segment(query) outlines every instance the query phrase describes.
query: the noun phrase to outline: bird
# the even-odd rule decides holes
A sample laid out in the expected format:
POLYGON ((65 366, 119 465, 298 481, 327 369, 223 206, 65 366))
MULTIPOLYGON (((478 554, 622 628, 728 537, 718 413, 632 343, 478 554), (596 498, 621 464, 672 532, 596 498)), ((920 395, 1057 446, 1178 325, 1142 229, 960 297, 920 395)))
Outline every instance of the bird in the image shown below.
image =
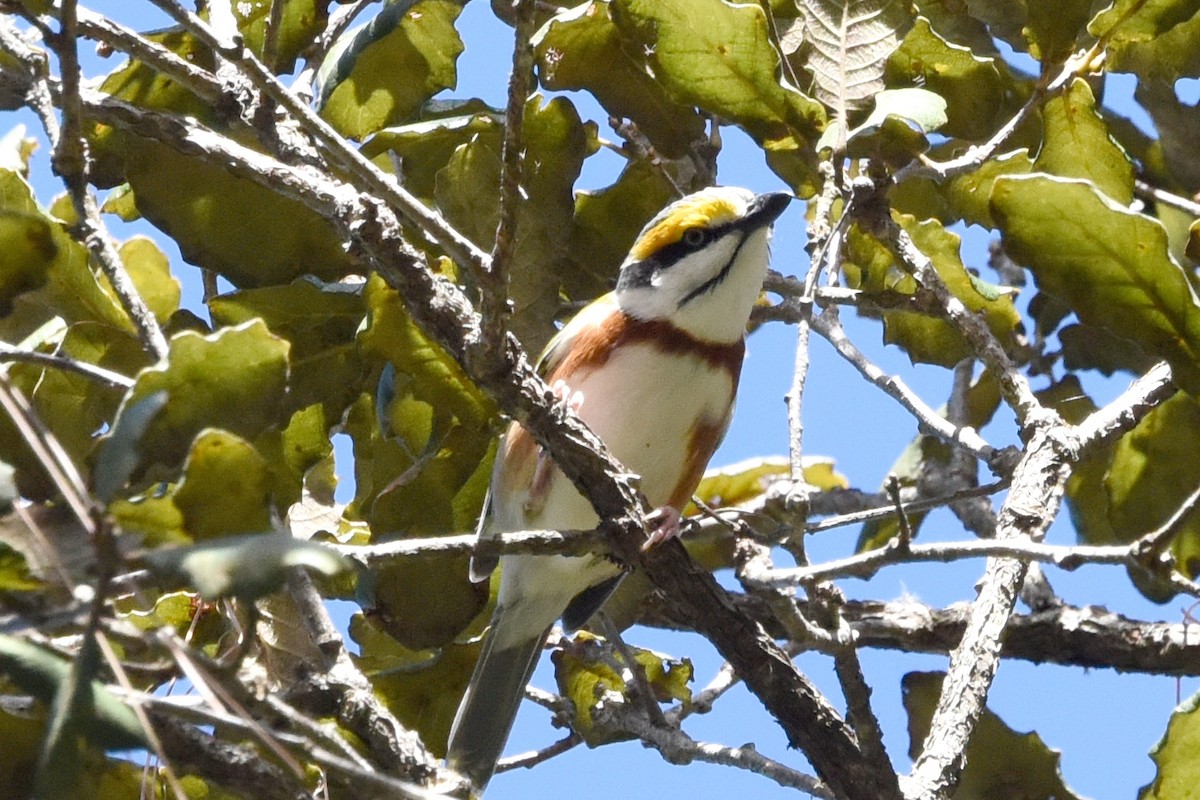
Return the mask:
MULTIPOLYGON (((672 202, 644 226, 621 266, 614 291, 587 305, 551 339, 537 366, 556 398, 577 413, 625 468, 640 476, 640 489, 655 511, 651 540, 655 542, 678 533, 680 512, 689 500, 730 423, 745 349, 745 331, 766 275, 772 226, 793 197, 784 192, 757 194, 740 187, 709 187, 672 202)), ((495 608, 478 660, 452 726, 447 747, 447 765, 469 780, 477 798, 483 794, 506 742, 529 679, 553 624, 561 617, 565 630, 579 629, 602 604, 623 577, 623 568, 607 556, 512 555, 471 559, 471 579, 485 581, 499 562, 501 573, 495 608)), ((519 423, 512 422, 500 442, 478 535, 486 539, 513 531, 591 529, 600 523, 590 504, 519 423)))

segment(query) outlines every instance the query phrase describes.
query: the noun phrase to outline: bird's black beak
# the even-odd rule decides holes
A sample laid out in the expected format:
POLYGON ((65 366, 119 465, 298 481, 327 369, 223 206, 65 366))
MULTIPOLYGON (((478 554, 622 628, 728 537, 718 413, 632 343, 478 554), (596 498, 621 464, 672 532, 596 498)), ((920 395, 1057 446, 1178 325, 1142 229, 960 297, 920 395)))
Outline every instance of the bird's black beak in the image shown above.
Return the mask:
POLYGON ((755 229, 770 225, 778 218, 794 198, 792 194, 785 192, 772 192, 758 195, 751 201, 748 212, 742 223, 748 228, 755 229))

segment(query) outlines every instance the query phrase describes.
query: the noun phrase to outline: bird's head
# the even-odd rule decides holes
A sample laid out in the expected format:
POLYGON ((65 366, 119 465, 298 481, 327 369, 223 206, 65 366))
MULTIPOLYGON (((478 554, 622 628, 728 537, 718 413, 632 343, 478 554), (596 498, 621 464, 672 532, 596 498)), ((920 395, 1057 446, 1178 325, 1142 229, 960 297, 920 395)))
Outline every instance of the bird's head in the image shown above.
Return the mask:
POLYGON ((745 189, 734 187, 710 187, 676 201, 655 216, 639 234, 621 269, 615 293, 618 305, 628 314, 640 320, 665 320, 698 339, 714 342, 731 342, 741 338, 766 273, 771 225, 793 197, 786 193, 755 194, 745 189))

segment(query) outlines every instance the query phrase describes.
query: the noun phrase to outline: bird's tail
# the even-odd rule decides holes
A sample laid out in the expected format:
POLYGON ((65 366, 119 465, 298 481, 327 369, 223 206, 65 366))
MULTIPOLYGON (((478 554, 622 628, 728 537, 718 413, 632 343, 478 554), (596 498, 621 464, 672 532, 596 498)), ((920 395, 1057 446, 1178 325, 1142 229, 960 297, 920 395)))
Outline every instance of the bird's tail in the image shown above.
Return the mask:
POLYGON ((448 766, 471 780, 477 796, 482 794, 494 771, 511 729, 528 683, 549 630, 530 636, 513 636, 511 631, 505 631, 506 609, 498 608, 484 642, 483 649, 455 718, 450 734, 446 758, 448 766))

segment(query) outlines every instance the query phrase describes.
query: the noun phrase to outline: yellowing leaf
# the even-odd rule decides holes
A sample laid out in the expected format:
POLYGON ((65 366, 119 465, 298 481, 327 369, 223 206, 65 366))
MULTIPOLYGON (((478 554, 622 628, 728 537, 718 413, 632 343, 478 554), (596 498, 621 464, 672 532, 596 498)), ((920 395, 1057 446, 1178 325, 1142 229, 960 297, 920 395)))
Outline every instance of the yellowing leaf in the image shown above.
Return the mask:
POLYGON ((165 364, 142 372, 122 405, 122 413, 147 396, 161 391, 168 392, 169 400, 149 426, 140 445, 144 466, 162 464, 169 467, 181 463, 196 435, 205 427, 220 427, 244 437, 251 437, 285 420, 283 403, 288 371, 288 343, 272 335, 260 320, 205 336, 191 332, 180 333, 171 339, 169 356, 165 364))
MULTIPOLYGON (((1036 732, 1020 733, 1013 730, 991 711, 985 709, 977 724, 966 753, 966 766, 954 795, 955 800, 991 800, 995 798, 1025 798, 1029 800, 1080 800, 1065 784, 1061 772, 1061 753, 1048 747, 1036 732)), ((904 706, 909 718, 910 756, 915 759, 922 749, 941 690, 944 673, 913 673, 904 675, 902 686, 904 706)))
POLYGON ((705 133, 704 119, 688 104, 676 103, 644 67, 641 53, 624 45, 619 31, 613 23, 610 2, 595 0, 579 6, 564 9, 552 18, 533 40, 539 62, 541 83, 550 90, 570 90, 585 89, 592 93, 611 115, 632 120, 659 152, 671 158, 683 156, 705 133))
POLYGON ((440 90, 453 87, 457 81, 456 60, 464 47, 453 25, 463 6, 451 0, 391 0, 369 24, 345 36, 328 56, 320 77, 321 88, 317 103, 323 117, 342 133, 350 138, 362 138, 389 125, 407 120, 427 100, 440 90))
POLYGON ((272 522, 268 467, 266 461, 249 442, 225 431, 210 429, 201 432, 194 441, 185 464, 183 480, 174 494, 174 502, 183 515, 185 528, 195 541, 201 541, 236 534, 255 533, 270 529, 272 522))
POLYGON ((1200 785, 1200 762, 1194 757, 1200 746, 1200 693, 1187 700, 1174 710, 1163 736, 1149 752, 1157 767, 1157 772, 1152 782, 1140 790, 1137 800, 1194 800, 1200 785))
POLYGON ((1044 144, 1034 164, 1035 169, 1062 177, 1088 180, 1101 192, 1123 205, 1128 205, 1133 196, 1134 169, 1130 160, 1109 134, 1103 118, 1097 113, 1095 100, 1086 81, 1076 78, 1065 91, 1050 98, 1042 107, 1044 144))

